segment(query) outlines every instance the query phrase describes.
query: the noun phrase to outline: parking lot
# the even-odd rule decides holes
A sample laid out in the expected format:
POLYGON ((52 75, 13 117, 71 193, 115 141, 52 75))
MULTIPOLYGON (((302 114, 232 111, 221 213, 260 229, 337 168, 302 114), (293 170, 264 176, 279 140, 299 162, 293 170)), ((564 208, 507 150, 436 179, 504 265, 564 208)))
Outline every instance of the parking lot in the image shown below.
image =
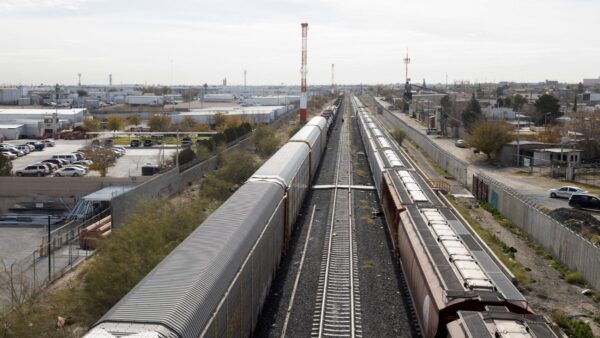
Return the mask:
MULTIPOLYGON (((113 177, 118 177, 141 176, 141 167, 146 164, 159 164, 162 160, 169 161, 177 150, 173 147, 165 147, 153 146, 155 147, 127 148, 126 154, 118 159, 108 170, 108 176, 113 177)), ((13 167, 13 171, 20 170, 29 165, 49 159, 56 154, 66 154, 74 152, 89 144, 90 140, 55 140, 55 147, 46 147, 41 151, 34 151, 27 154, 12 161, 13 167)), ((14 145, 23 144, 27 142, 37 140, 18 140, 6 142, 14 145)), ((99 176, 98 171, 91 171, 86 175, 91 176, 99 176)))

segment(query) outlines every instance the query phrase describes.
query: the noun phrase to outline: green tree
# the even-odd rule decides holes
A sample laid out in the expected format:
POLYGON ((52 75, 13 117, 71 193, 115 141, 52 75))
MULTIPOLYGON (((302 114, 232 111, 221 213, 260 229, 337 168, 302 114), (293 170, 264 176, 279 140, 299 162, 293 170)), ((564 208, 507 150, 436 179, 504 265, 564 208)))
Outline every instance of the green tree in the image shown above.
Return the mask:
POLYGON ((78 97, 86 97, 88 96, 88 92, 84 90, 77 90, 78 97))
POLYGON ((478 101, 475 97, 475 94, 473 94, 471 99, 464 111, 462 113, 461 118, 464 125, 467 131, 470 131, 475 124, 482 119, 481 107, 478 101))
POLYGON ((1 154, 0 155, 0 176, 11 176, 12 169, 12 165, 11 161, 1 154))
POLYGON ((189 148, 184 148, 186 149, 181 150, 178 155, 178 162, 180 166, 193 160, 196 158, 196 154, 193 150, 189 148))
POLYGON ((405 132, 400 129, 396 128, 391 134, 391 135, 398 144, 399 145, 401 145, 406 136, 405 132))
POLYGON ((477 123, 473 126, 471 133, 467 136, 466 140, 469 146, 477 148, 482 152, 487 155, 488 160, 492 160, 495 155, 500 151, 505 144, 511 142, 513 139, 513 127, 509 124, 503 121, 493 120, 495 121, 485 121, 477 123))
POLYGON ((276 136, 273 128, 268 126, 258 126, 255 130, 252 136, 252 142, 256 148, 259 153, 263 155, 270 155, 274 153, 278 149, 279 145, 279 141, 276 136))
POLYGON ((158 132, 168 131, 171 125, 171 121, 170 117, 164 114, 156 114, 151 117, 148 121, 148 125, 152 131, 160 131, 158 132))
POLYGON ((519 94, 517 94, 513 97, 512 102, 512 108, 518 113, 527 102, 527 99, 521 95, 519 94))
POLYGON ((560 107, 559 100, 553 96, 548 94, 544 94, 538 98, 535 103, 536 110, 536 114, 534 116, 534 122, 536 125, 540 125, 548 123, 554 124, 556 118, 560 117, 562 115, 559 111, 560 107))
POLYGON ((107 118, 107 126, 108 130, 115 131, 121 130, 123 129, 125 125, 125 121, 121 116, 117 115, 112 115, 107 118))
POLYGON ((106 177, 109 167, 114 164, 115 158, 115 154, 111 146, 92 146, 84 149, 83 150, 86 158, 92 160, 93 164, 90 166, 90 170, 94 170, 99 172, 102 177, 106 177))
POLYGON ((504 98, 504 105, 502 106, 507 107, 512 107, 512 100, 510 96, 508 96, 504 98))

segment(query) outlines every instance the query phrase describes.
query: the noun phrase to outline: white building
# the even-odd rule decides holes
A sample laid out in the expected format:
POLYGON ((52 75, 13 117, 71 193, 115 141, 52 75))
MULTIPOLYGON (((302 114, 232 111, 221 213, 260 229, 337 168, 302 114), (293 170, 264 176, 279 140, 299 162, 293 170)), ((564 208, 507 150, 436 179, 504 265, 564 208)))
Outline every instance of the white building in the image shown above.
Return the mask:
POLYGON ((189 112, 184 112, 171 116, 173 123, 179 123, 186 117, 191 117, 196 123, 207 124, 214 124, 214 115, 218 114, 222 114, 229 117, 236 117, 244 120, 248 120, 258 124, 269 124, 287 112, 287 107, 283 106, 254 106, 250 107, 226 107, 202 109, 194 109, 189 112))
POLYGON ((232 102, 235 98, 233 94, 207 94, 205 95, 204 96, 204 101, 207 102, 232 102))
POLYGON ((242 100, 241 103, 244 106, 272 106, 287 105, 300 100, 300 95, 275 95, 273 96, 253 96, 242 100))
POLYGON ((484 109, 485 116, 487 119, 496 120, 512 120, 516 119, 516 113, 512 108, 508 107, 497 107, 489 106, 484 109))
POLYGON ((22 124, 14 123, 16 124, 0 124, 0 140, 14 140, 19 139, 20 136, 25 134, 23 134, 24 125, 22 124))
POLYGON ((600 77, 599 77, 595 79, 583 79, 583 85, 586 86, 596 86, 600 85, 600 77))
POLYGON ((55 113, 59 120, 64 120, 70 123, 78 123, 83 122, 84 116, 86 109, 81 108, 65 109, 26 109, 16 108, 12 109, 0 108, 0 123, 5 123, 20 120, 32 120, 43 121, 45 117, 53 116, 55 113))

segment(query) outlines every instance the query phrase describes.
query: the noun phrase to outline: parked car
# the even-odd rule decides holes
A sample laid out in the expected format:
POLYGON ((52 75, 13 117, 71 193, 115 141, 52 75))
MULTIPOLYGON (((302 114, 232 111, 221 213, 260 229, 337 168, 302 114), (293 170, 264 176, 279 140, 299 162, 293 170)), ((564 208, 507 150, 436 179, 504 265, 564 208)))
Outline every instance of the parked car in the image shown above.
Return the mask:
POLYGON ((192 142, 191 138, 187 137, 184 137, 182 140, 181 145, 184 147, 190 147, 192 146, 192 142))
POLYGON ((57 159, 50 159, 48 160, 43 160, 42 163, 51 163, 56 165, 58 170, 64 166, 64 163, 61 161, 57 159))
POLYGON ((459 139, 455 141, 455 146, 461 148, 465 148, 466 146, 466 144, 464 140, 463 139, 459 139))
POLYGON ((43 140, 43 142, 46 146, 50 147, 54 147, 55 145, 55 140, 51 138, 43 140))
POLYGON ((47 167, 49 169, 50 173, 54 172, 54 171, 58 170, 58 166, 56 164, 45 162, 38 162, 31 165, 43 165, 47 167))
POLYGON ((72 163, 72 164, 77 165, 81 165, 87 167, 91 166, 93 163, 93 161, 89 160, 80 160, 72 163))
POLYGON ((556 197, 565 198, 569 198, 574 194, 584 194, 588 192, 584 190, 574 186, 564 186, 556 189, 551 189, 549 190, 549 194, 550 198, 558 198, 556 197))
POLYGON ((75 167, 65 167, 55 172, 54 176, 61 177, 68 177, 66 176, 75 177, 79 177, 85 175, 85 171, 83 169, 75 167))
POLYGON ((130 142, 130 147, 139 147, 141 144, 140 140, 136 139, 135 139, 130 142))
POLYGON ((62 159, 66 160, 70 163, 78 160, 77 156, 74 154, 56 154, 52 156, 52 159, 62 159))
POLYGON ((13 160, 17 158, 17 155, 14 154, 8 151, 2 150, 1 153, 4 157, 10 160, 13 160))
POLYGON ((143 142, 144 147, 150 147, 154 145, 153 141, 151 139, 148 139, 144 140, 144 144, 143 142))
POLYGON ((18 176, 26 176, 30 175, 35 176, 43 176, 47 175, 51 172, 50 171, 45 165, 39 164, 37 165, 31 165, 24 168, 25 169, 18 170, 14 173, 18 176))
POLYGON ((426 134, 429 135, 437 135, 438 133, 438 132, 437 128, 427 128, 426 130, 426 134))
POLYGON ((17 145, 16 148, 21 151, 25 154, 29 154, 31 151, 31 150, 28 145, 17 145))
POLYGON ((33 141, 31 141, 26 144, 30 144, 34 146, 37 151, 41 151, 45 148, 45 144, 41 142, 33 141))
POLYGON ((79 161, 80 160, 84 160, 85 158, 84 154, 82 152, 76 151, 75 152, 71 153, 75 155, 77 160, 79 161))
POLYGON ((587 194, 573 194, 569 199, 568 205, 572 207, 578 209, 584 208, 591 209, 600 209, 600 199, 595 196, 587 194))
POLYGON ((65 168, 73 168, 71 167, 77 168, 82 170, 86 173, 88 172, 88 168, 84 166, 75 164, 70 164, 64 167, 65 168))
POLYGON ((113 153, 118 157, 121 157, 125 155, 125 152, 122 150, 118 148, 112 148, 113 153))
POLYGON ((19 157, 26 155, 24 153, 24 152, 14 147, 6 147, 2 150, 8 151, 14 154, 19 157))

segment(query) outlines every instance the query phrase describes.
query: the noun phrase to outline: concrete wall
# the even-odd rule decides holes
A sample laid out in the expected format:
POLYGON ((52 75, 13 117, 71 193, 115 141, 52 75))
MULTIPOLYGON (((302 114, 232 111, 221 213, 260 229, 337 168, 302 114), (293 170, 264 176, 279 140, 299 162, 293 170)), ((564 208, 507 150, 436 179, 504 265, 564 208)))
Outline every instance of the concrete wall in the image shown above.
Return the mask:
POLYGON ((552 218, 538 210, 535 204, 509 187, 483 174, 479 173, 477 177, 488 185, 489 189, 488 196, 488 202, 503 214, 541 246, 569 268, 582 274, 586 281, 596 289, 600 289, 600 247, 595 246, 589 241, 552 218))
POLYGON ((66 177, 55 177, 51 178, 43 177, 14 177, 0 177, 0 211, 5 211, 16 203, 23 201, 31 201, 63 198, 69 202, 108 186, 138 184, 149 179, 149 177, 113 178, 115 177, 82 177, 78 178, 66 177))
POLYGON ((433 142, 425 135, 403 121, 393 113, 386 109, 378 102, 374 100, 377 109, 382 112, 382 117, 391 125, 395 128, 399 128, 405 132, 407 137, 416 143, 420 148, 424 149, 435 162, 464 185, 468 185, 469 178, 467 173, 468 163, 448 153, 433 142))

